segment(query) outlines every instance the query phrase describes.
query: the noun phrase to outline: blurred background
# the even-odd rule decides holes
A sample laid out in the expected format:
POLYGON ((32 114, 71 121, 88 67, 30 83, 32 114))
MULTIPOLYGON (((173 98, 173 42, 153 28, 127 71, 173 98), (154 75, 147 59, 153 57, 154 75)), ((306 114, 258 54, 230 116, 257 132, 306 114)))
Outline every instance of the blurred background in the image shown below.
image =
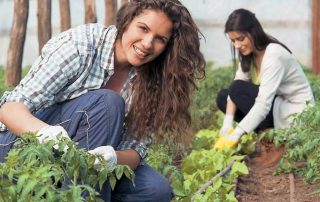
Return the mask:
MULTIPOLYGON (((224 33, 224 24, 228 16, 234 9, 241 8, 245 8, 254 12, 262 24, 266 32, 272 35, 287 45, 304 66, 311 67, 311 0, 214 0, 181 0, 191 12, 204 36, 201 42, 201 48, 207 61, 212 61, 215 68, 231 64, 230 46, 224 33)), ((37 0, 29 0, 29 12, 26 39, 23 54, 22 66, 31 65, 39 53, 38 49, 37 22, 37 0)), ((0 42, 1 46, 0 53, 0 66, 6 66, 7 54, 10 39, 10 34, 13 18, 14 0, 0 0, 0 42)), ((75 0, 70 0, 71 24, 71 28, 84 23, 85 14, 83 1, 75 0)), ((51 7, 52 37, 60 32, 59 0, 51 0, 51 7)), ((104 23, 105 0, 95 0, 97 19, 98 23, 104 23)), ((118 6, 122 5, 119 0, 118 6)))

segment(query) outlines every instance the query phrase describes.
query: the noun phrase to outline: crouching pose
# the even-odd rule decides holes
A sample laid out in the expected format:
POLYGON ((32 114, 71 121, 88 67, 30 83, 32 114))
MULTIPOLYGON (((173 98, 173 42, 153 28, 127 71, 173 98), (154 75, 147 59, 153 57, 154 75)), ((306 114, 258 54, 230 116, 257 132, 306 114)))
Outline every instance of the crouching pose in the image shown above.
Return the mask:
POLYGON ((244 9, 237 9, 230 14, 225 26, 225 32, 228 36, 232 44, 233 56, 234 62, 236 53, 238 53, 240 64, 238 68, 236 61, 234 64, 237 70, 234 80, 228 89, 224 89, 220 91, 217 97, 217 105, 225 114, 223 125, 220 131, 221 136, 216 145, 218 148, 231 147, 235 146, 244 133, 249 133, 254 130, 258 131, 262 131, 268 128, 287 128, 293 119, 289 115, 302 112, 307 106, 314 104, 314 97, 310 86, 300 64, 288 48, 273 37, 265 33, 254 13, 244 9), (232 130, 232 124, 234 120, 239 123, 236 128, 232 130))
POLYGON ((40 142, 44 142, 57 139, 57 134, 61 134, 65 137, 79 143, 80 147, 88 149, 90 153, 101 154, 112 168, 117 164, 127 164, 135 171, 135 187, 126 179, 120 180, 113 191, 107 185, 100 191, 102 198, 106 201, 169 201, 173 198, 172 190, 167 180, 146 164, 142 162, 147 155, 147 147, 151 142, 150 134, 157 136, 171 134, 172 140, 183 139, 187 133, 190 122, 190 115, 188 111, 191 94, 195 88, 195 79, 203 76, 205 63, 203 56, 199 50, 199 31, 187 9, 177 0, 132 0, 122 6, 118 12, 116 26, 105 27, 98 24, 88 24, 73 28, 54 37, 43 47, 41 54, 32 66, 30 71, 15 89, 4 94, 0 102, 0 119, 1 125, 0 144, 8 146, 0 146, 0 161, 4 161, 7 154, 12 146, 11 142, 25 132, 36 132, 40 142))

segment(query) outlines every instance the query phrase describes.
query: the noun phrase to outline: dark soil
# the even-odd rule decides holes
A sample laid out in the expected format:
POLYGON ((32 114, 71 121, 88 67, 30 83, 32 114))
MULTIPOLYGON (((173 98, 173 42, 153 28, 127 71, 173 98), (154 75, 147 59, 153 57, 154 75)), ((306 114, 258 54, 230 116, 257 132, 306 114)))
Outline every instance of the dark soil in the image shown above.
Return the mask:
MULTIPOLYGON (((290 174, 281 174, 276 176, 272 174, 276 171, 277 162, 281 157, 275 162, 267 163, 261 163, 261 154, 260 152, 258 156, 247 158, 247 164, 249 168, 249 175, 242 177, 238 179, 236 193, 237 199, 241 202, 268 201, 266 202, 313 202, 320 201, 320 195, 310 195, 310 193, 320 188, 320 184, 315 184, 311 185, 304 182, 303 179, 297 177, 290 174)), ((278 155, 273 151, 271 151, 269 156, 267 155, 262 155, 263 157, 262 161, 266 162, 270 159, 270 155, 274 157, 274 156, 278 155)))

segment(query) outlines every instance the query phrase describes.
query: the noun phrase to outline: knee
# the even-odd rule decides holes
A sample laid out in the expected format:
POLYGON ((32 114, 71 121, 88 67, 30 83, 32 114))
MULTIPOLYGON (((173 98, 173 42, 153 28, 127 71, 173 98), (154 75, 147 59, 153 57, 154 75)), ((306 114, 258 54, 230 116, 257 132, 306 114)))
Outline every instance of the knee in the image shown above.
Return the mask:
POLYGON ((226 106, 228 94, 228 90, 226 89, 224 89, 220 91, 219 92, 216 98, 216 104, 218 108, 219 109, 223 112, 227 111, 226 110, 226 106))
POLYGON ((173 196, 173 191, 168 181, 165 177, 161 176, 161 178, 160 178, 149 186, 148 187, 148 193, 150 193, 152 200, 150 201, 157 202, 168 202, 172 200, 173 196))
POLYGON ((91 104, 96 108, 102 108, 100 109, 108 108, 108 110, 112 109, 114 111, 122 114, 123 113, 124 113, 125 106, 124 99, 119 95, 113 91, 112 90, 104 89, 101 89, 89 92, 89 93, 95 94, 94 95, 96 101, 93 103, 91 104), (96 105, 100 105, 102 107, 100 107, 96 105))
POLYGON ((234 80, 231 84, 229 88, 229 95, 231 99, 232 100, 234 101, 236 97, 238 97, 241 93, 243 89, 246 82, 247 81, 239 80, 234 80))

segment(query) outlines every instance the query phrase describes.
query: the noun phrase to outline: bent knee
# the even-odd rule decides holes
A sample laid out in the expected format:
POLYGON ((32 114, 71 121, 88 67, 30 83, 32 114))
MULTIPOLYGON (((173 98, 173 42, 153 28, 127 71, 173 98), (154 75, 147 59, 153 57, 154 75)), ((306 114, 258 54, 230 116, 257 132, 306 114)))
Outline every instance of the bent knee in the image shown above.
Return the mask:
POLYGON ((149 186, 148 185, 148 189, 147 193, 150 193, 150 197, 152 202, 169 202, 172 200, 173 196, 173 191, 168 181, 165 177, 161 177, 163 178, 158 179, 156 183, 154 183, 149 186))

